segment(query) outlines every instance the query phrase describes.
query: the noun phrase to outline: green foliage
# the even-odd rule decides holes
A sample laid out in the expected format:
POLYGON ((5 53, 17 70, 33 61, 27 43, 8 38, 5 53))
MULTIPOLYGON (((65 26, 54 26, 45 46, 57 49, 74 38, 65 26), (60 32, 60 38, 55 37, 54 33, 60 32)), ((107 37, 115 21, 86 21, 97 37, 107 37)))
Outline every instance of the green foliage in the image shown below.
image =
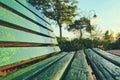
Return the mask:
POLYGON ((113 33, 111 33, 107 30, 104 35, 104 40, 109 42, 113 42, 114 40, 113 33))
POLYGON ((62 27, 63 22, 64 23, 68 24, 68 25, 72 23, 72 19, 77 15, 75 12, 77 8, 76 3, 76 1, 74 0, 29 0, 30 3, 38 9, 41 10, 42 13, 44 13, 44 15, 53 20, 56 21, 60 29, 60 40, 62 37, 62 28, 61 30, 62 27))
POLYGON ((88 25, 88 27, 86 29, 87 32, 89 33, 93 32, 91 31, 94 30, 94 26, 92 25, 88 25))
MULTIPOLYGON (((119 37, 120 39, 119 33, 116 39, 118 40, 115 42, 112 41, 114 40, 113 33, 109 33, 109 31, 105 31, 107 32, 104 34, 103 40, 100 40, 101 35, 98 33, 92 34, 93 31, 94 33, 95 27, 90 24, 90 20, 86 19, 88 18, 83 17, 78 20, 77 20, 73 23, 72 24, 72 19, 77 15, 79 15, 75 13, 75 12, 77 8, 76 3, 78 3, 74 0, 28 0, 28 2, 32 4, 32 5, 37 8, 35 9, 41 10, 42 13, 44 13, 44 15, 53 20, 56 21, 60 29, 60 38, 58 38, 58 42, 60 47, 62 51, 73 51, 86 48, 90 48, 92 47, 91 45, 92 43, 93 47, 97 47, 99 45, 104 45, 104 49, 120 49, 120 42, 119 37), (62 24, 64 23, 68 25, 69 25, 68 30, 71 31, 80 31, 80 34, 81 38, 79 39, 75 39, 71 41, 66 40, 68 39, 62 38, 62 24), (83 29, 85 28, 88 33, 90 33, 91 40, 89 39, 82 39, 82 29, 83 29), (94 41, 91 41, 92 40, 94 41)), ((98 32, 97 30, 96 32, 98 32)))
POLYGON ((107 49, 120 49, 120 37, 116 42, 110 43, 108 45, 107 49))
POLYGON ((100 40, 96 39, 92 40, 92 44, 91 45, 91 40, 89 38, 83 39, 77 39, 77 38, 70 41, 65 38, 61 39, 61 42, 59 37, 58 39, 57 37, 58 43, 58 44, 60 47, 62 51, 67 51, 65 52, 70 51, 76 51, 82 49, 96 47, 98 47, 98 45, 103 45, 103 46, 105 50, 112 49, 120 49, 120 38, 115 42, 111 43, 108 41, 104 40, 100 40))
POLYGON ((78 50, 87 48, 91 48, 91 40, 89 39, 77 39, 77 38, 73 40, 70 41, 66 39, 65 38, 60 40, 60 38, 57 38, 59 47, 60 47, 62 51, 77 51, 78 50))
POLYGON ((119 33, 117 33, 116 37, 117 41, 120 37, 120 31, 119 33))
POLYGON ((74 31, 72 32, 79 31, 80 31, 80 40, 82 37, 82 29, 86 28, 86 26, 87 28, 89 24, 89 20, 87 18, 83 17, 78 20, 75 20, 74 23, 70 24, 68 27, 68 31, 74 31))

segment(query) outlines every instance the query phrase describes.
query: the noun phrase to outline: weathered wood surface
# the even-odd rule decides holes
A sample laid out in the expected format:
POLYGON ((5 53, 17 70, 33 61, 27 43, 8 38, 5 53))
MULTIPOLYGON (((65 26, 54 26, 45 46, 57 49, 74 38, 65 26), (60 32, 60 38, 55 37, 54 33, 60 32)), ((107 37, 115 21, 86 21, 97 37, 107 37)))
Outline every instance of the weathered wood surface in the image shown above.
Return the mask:
POLYGON ((48 47, 50 48, 46 47, 14 47, 10 48, 12 47, 8 47, 6 48, 0 48, 0 54, 1 52, 0 57, 0 67, 5 66, 7 63, 7 65, 21 61, 23 61, 27 59, 32 59, 33 57, 37 57, 41 55, 39 54, 43 55, 51 53, 53 53, 53 52, 58 50, 57 47, 48 47))
MULTIPOLYGON (((55 37, 55 35, 51 33, 52 32, 44 28, 42 26, 40 26, 18 15, 13 13, 13 12, 7 10, 1 7, 0 7, 1 14, 0 14, 0 20, 2 20, 3 22, 6 22, 12 24, 12 25, 16 25, 16 28, 19 28, 19 27, 24 29, 26 29, 26 30, 31 30, 38 33, 41 33, 49 36, 54 36, 55 37), (18 27, 18 26, 20 26, 18 27), (8 15, 9 14, 9 15, 8 15), (18 19, 19 19, 19 20, 18 19)), ((15 26, 14 27, 15 27, 15 26)))
POLYGON ((52 29, 49 23, 46 23, 50 21, 47 20, 47 22, 45 21, 46 19, 45 15, 43 18, 43 15, 38 12, 40 11, 38 11, 35 9, 34 9, 32 5, 30 5, 31 4, 27 2, 27 0, 22 1, 24 0, 20 1, 22 0, 17 1, 19 0, 9 0, 11 1, 7 0, 0 0, 1 5, 5 7, 3 8, 6 8, 13 12, 14 13, 20 15, 20 16, 25 18, 30 21, 31 21, 36 24, 43 26, 43 27, 48 29, 52 31, 52 29), (24 6, 29 5, 28 7, 29 8, 33 11, 32 12, 24 6), (24 2, 22 6, 20 3, 19 3, 17 2, 24 2), (41 17, 38 17, 39 16, 41 17))
POLYGON ((83 50, 79 51, 76 52, 78 53, 72 52, 64 52, 52 57, 39 62, 35 64, 28 67, 22 69, 12 74, 8 75, 4 77, 1 77, 0 80, 9 80, 7 79, 14 80, 93 80, 93 78, 88 68, 88 66, 83 50), (55 60, 59 59, 60 59, 60 60, 48 67, 45 66, 47 66, 51 63, 55 61, 55 60), (46 68, 46 69, 43 68, 47 67, 46 68), (62 57, 64 58, 61 58, 62 57))
POLYGON ((72 59, 74 55, 74 52, 70 52, 72 53, 69 53, 64 57, 56 63, 49 67, 49 68, 42 72, 38 75, 34 76, 35 77, 30 80, 61 80, 61 78, 65 70, 68 66, 68 65, 72 59))
POLYGON ((62 53, 61 53, 55 56, 49 58, 41 61, 35 64, 22 69, 16 72, 6 76, 2 77, 0 77, 0 80, 24 80, 31 76, 31 75, 35 73, 39 70, 39 71, 50 65, 52 65, 50 64, 57 60, 65 56, 67 54, 64 52, 62 53))
POLYGON ((35 14, 39 17, 41 17, 42 20, 43 18, 45 22, 48 22, 49 25, 49 19, 48 18, 46 19, 46 16, 42 15, 44 14, 39 14, 38 10, 34 7, 30 6, 32 5, 28 3, 30 2, 26 2, 25 0, 16 0, 19 4, 24 5, 25 8, 29 10, 35 14), (45 18, 45 19, 44 19, 44 18, 45 18))
POLYGON ((0 34, 1 38, 0 36, 0 41, 7 42, 22 42, 20 43, 24 42, 25 44, 25 42, 30 43, 36 43, 43 44, 41 43, 50 44, 57 44, 57 43, 56 39, 51 38, 39 35, 32 34, 27 32, 21 31, 15 29, 9 28, 2 26, 0 26, 0 34), (7 36, 2 36, 5 35, 7 36))
POLYGON ((68 70, 67 74, 65 78, 65 80, 93 80, 93 78, 88 68, 88 66, 84 53, 82 49, 81 51, 77 51, 76 56, 75 54, 75 58, 74 58, 69 70, 68 70))
POLYGON ((111 54, 107 52, 97 48, 93 48, 94 51, 103 57, 115 64, 119 66, 120 66, 120 56, 117 56, 113 54, 111 54))
POLYGON ((95 73, 97 78, 97 80, 120 80, 120 67, 118 66, 117 66, 104 58, 99 55, 90 49, 86 49, 85 52, 89 60, 89 62, 90 62, 95 73))
POLYGON ((9 69, 13 68, 16 70, 15 68, 24 64, 29 63, 36 60, 40 60, 41 58, 39 57, 60 52, 59 46, 56 45, 58 44, 52 28, 49 22, 50 22, 44 15, 37 10, 26 0, 0 0, 0 60, 0 77, 2 74, 2 76, 7 74, 7 72, 10 72, 9 69))

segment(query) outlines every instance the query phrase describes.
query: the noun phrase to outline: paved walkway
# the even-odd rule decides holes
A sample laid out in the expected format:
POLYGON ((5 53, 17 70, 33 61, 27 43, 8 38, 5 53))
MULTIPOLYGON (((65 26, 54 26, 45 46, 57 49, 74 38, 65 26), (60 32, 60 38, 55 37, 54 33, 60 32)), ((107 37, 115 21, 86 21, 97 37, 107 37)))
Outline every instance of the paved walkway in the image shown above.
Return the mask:
POLYGON ((120 54, 120 50, 108 50, 108 52, 115 53, 116 53, 120 54))

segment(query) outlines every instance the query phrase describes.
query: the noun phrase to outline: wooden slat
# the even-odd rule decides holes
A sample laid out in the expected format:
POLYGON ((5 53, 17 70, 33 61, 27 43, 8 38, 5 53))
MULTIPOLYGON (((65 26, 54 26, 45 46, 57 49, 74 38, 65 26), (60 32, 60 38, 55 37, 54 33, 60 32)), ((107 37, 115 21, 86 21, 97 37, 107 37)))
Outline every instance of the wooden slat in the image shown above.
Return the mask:
POLYGON ((7 70, 9 74, 10 70, 12 72, 13 71, 14 73, 14 68, 19 67, 17 66, 21 67, 20 65, 26 64, 38 60, 36 61, 40 60, 41 56, 43 58, 54 55, 53 53, 61 52, 60 51, 59 46, 57 46, 57 41, 54 34, 51 26, 49 22, 46 17, 42 16, 42 14, 31 6, 27 1, 27 0, 22 1, 20 0, 0 0, 0 75, 5 72, 6 75, 7 70), (12 69, 12 71, 11 70, 12 69))
MULTIPOLYGON (((17 14, 23 15, 24 18, 28 18, 28 19, 34 20, 35 22, 39 24, 42 24, 44 27, 48 28, 48 29, 53 30, 51 28, 50 25, 41 19, 39 17, 35 16, 35 14, 32 13, 31 11, 30 11, 14 0, 10 0, 10 1, 9 0, 0 0, 0 2, 3 7, 6 7, 7 6, 8 9, 10 10, 11 9, 13 12, 18 11, 16 12, 17 14), (2 5, 3 3, 5 6, 2 5), (15 8, 14 6, 16 6, 15 8), (11 8, 9 9, 9 8, 11 8)), ((38 11, 36 13, 38 12, 39 13, 38 11)), ((41 14, 41 13, 40 14, 41 14)))
POLYGON ((36 73, 36 71, 40 70, 41 71, 47 66, 49 66, 57 60, 61 58, 66 55, 65 53, 61 53, 59 54, 54 56, 41 61, 40 61, 37 63, 27 67, 16 72, 7 76, 1 77, 0 76, 0 80, 8 80, 6 79, 13 80, 22 80, 30 76, 35 73, 36 73), (50 63, 51 63, 51 64, 50 65, 50 63))
MULTIPOLYGON (((20 16, 17 15, 13 13, 12 12, 5 9, 1 7, 0 8, 0 12, 1 10, 0 16, 0 20, 6 22, 16 25, 21 27, 22 28, 28 29, 33 31, 47 35, 54 37, 56 36, 53 34, 53 32, 49 31, 50 30, 44 29, 44 28, 33 23, 28 20, 25 19, 20 16)), ((1 22, 0 24, 2 24, 1 22)), ((41 21, 41 23, 42 23, 42 22, 41 21)), ((6 23, 6 24, 7 24, 8 23, 6 23)), ((14 25, 14 27, 15 27, 15 26, 14 25)), ((16 26, 16 28, 17 28, 17 27, 16 26)))
POLYGON ((24 42, 16 42, 18 41, 14 42, 12 42, 8 41, 10 42, 6 41, 8 42, 3 41, 2 43, 0 40, 0 47, 35 47, 42 46, 40 47, 47 46, 57 46, 57 44, 49 43, 50 44, 46 43, 30 43, 26 42, 28 43, 24 42))
POLYGON ((0 67, 6 65, 11 64, 25 60, 32 58, 33 58, 47 54, 55 52, 59 52, 60 50, 58 46, 54 46, 56 47, 6 47, 8 48, 2 47, 0 49, 0 60, 1 58, 0 63, 0 67))
POLYGON ((120 56, 119 56, 112 54, 109 53, 97 48, 93 48, 93 50, 97 52, 98 54, 107 59, 113 63, 119 66, 120 66, 120 56))
POLYGON ((65 78, 65 80, 93 80, 93 78, 91 74, 88 69, 88 65, 86 59, 84 55, 84 53, 81 49, 81 51, 77 51, 77 52, 73 61, 70 67, 70 69, 69 69, 65 78))
POLYGON ((49 21, 49 19, 45 16, 44 15, 39 13, 37 9, 34 8, 36 7, 34 7, 26 0, 16 0, 16 2, 17 2, 23 6, 27 9, 29 10, 37 16, 42 19, 49 24, 50 24, 49 21))
POLYGON ((9 41, 14 42, 23 42, 36 43, 40 43, 53 44, 57 44, 57 43, 56 39, 51 38, 38 35, 30 33, 29 33, 22 31, 21 31, 14 29, 3 26, 0 26, 0 42, 4 41, 5 43, 5 41, 8 42, 6 41, 11 42, 9 41))
MULTIPOLYGON (((120 78, 120 71, 119 73, 120 69, 120 68, 112 63, 105 59, 99 55, 95 53, 95 52, 90 49, 87 49, 85 50, 88 57, 90 61, 90 62, 94 63, 95 65, 98 69, 94 71, 96 71, 98 73, 99 72, 103 74, 96 74, 97 77, 102 78, 99 80, 119 80, 120 78), (101 75, 103 76, 100 76, 101 75)), ((94 66, 93 64, 91 65, 94 66)))
POLYGON ((69 65, 69 63, 72 59, 74 55, 74 53, 70 53, 64 57, 56 63, 54 64, 44 71, 37 75, 35 75, 33 79, 27 79, 30 80, 42 79, 47 80, 62 80, 60 79, 62 74, 64 71, 64 70, 67 66, 68 63, 69 65))
MULTIPOLYGON (((104 77, 102 70, 101 72, 101 68, 100 70, 98 66, 100 65, 97 65, 97 60, 96 62, 94 58, 95 56, 91 53, 90 49, 86 49, 85 52, 88 58, 89 62, 90 62, 96 76, 98 80, 107 80, 105 76, 104 77), (93 56, 94 56, 94 57, 93 58, 93 56)), ((98 64, 99 64, 99 63, 98 62, 98 64)))

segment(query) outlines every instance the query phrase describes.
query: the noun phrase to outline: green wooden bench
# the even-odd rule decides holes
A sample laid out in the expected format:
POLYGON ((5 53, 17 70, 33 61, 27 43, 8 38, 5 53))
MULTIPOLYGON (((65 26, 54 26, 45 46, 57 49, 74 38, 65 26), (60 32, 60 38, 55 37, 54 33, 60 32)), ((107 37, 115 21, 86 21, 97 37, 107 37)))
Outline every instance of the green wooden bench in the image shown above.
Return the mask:
POLYGON ((93 48, 94 51, 106 59, 115 64, 118 66, 120 66, 120 57, 116 55, 112 54, 109 53, 98 48, 93 48))
MULTIPOLYGON (((85 52, 88 58, 89 63, 90 62, 94 72, 96 76, 97 80, 120 80, 120 67, 118 66, 114 63, 110 61, 109 61, 104 57, 103 57, 97 53, 95 52, 91 49, 86 49, 85 52)), ((105 51, 104 54, 106 55, 105 51)), ((96 50, 99 51, 101 50, 96 50)), ((102 52, 101 54, 103 54, 102 52)))
POLYGON ((64 80, 94 80, 93 77, 94 76, 90 73, 92 73, 88 67, 89 67, 87 63, 85 55, 83 51, 84 50, 81 50, 76 52, 75 57, 72 62, 69 70, 68 71, 66 76, 64 80))
POLYGON ((87 63, 85 59, 83 51, 78 51, 77 53, 73 52, 64 52, 58 55, 54 56, 51 55, 54 55, 60 52, 59 46, 56 44, 58 44, 52 28, 48 18, 47 18, 32 6, 31 5, 27 0, 0 0, 0 77, 1 75, 0 80, 8 80, 6 79, 13 80, 19 80, 23 79, 24 80, 30 80, 28 79, 32 77, 34 78, 33 79, 39 78, 37 79, 44 77, 45 80, 50 79, 50 80, 63 79, 67 80, 69 76, 69 79, 73 79, 75 76, 79 76, 74 79, 83 79, 93 80, 92 76, 87 67, 88 67, 87 63), (40 60, 47 57, 48 58, 41 61, 40 60), (75 73, 81 73, 79 74, 73 75, 71 75, 75 73), (37 73, 38 72, 42 73, 37 75, 36 75, 37 73), (75 70, 79 68, 79 72, 75 70), (53 64, 51 64, 55 62, 57 63, 53 64), (37 76, 35 77, 34 77, 33 76, 35 75, 37 76), (75 67, 74 68, 74 69, 71 68, 75 67), (43 68, 44 71, 42 71, 43 68), (26 66, 28 67, 23 67, 26 66), (6 75, 9 74, 11 75, 6 75))
POLYGON ((0 0, 0 75, 5 75, 10 72, 9 71, 18 66, 29 63, 35 61, 42 59, 40 58, 45 58, 46 56, 60 52, 60 50, 58 46, 57 45, 57 41, 52 29, 52 28, 49 22, 49 19, 47 18, 33 7, 26 1, 28 0, 0 0))

